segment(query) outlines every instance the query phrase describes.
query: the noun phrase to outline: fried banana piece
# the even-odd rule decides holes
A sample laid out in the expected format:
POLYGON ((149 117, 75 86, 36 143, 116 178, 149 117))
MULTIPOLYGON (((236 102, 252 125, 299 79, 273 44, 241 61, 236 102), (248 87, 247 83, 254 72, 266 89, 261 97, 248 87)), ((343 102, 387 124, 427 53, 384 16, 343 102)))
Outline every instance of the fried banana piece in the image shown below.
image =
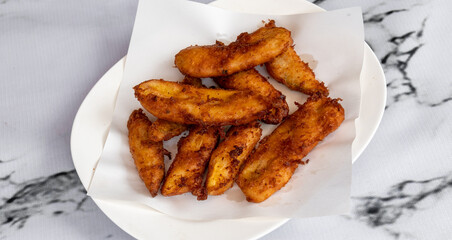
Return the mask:
POLYGON ((183 133, 184 131, 188 130, 188 126, 181 124, 161 119, 157 119, 157 120, 153 122, 148 131, 149 131, 148 135, 150 140, 155 142, 164 141, 168 140, 183 133))
POLYGON ((261 118, 271 109, 272 103, 268 100, 257 94, 247 91, 199 88, 180 83, 157 80, 148 80, 134 87, 135 91, 135 95, 143 107, 157 118, 179 123, 184 124, 211 125, 221 126, 228 125, 240 125, 248 123, 261 118))
POLYGON ((274 88, 258 71, 253 68, 249 70, 243 71, 229 76, 213 78, 217 84, 223 88, 229 89, 242 90, 248 90, 256 93, 271 101, 273 106, 265 116, 261 120, 266 123, 271 124, 277 124, 281 122, 287 116, 289 112, 289 108, 284 95, 279 91, 274 88))
MULTIPOLYGON (((165 141, 170 139, 181 134, 185 131, 188 130, 188 126, 183 124, 172 122, 162 119, 158 119, 153 122, 149 129, 149 134, 150 140, 155 141, 165 141)), ((198 87, 203 87, 201 79, 185 76, 182 83, 198 87)))
POLYGON ((338 128, 344 119, 344 110, 338 102, 339 99, 333 99, 316 94, 308 98, 307 102, 301 106, 268 136, 262 140, 254 153, 248 158, 239 174, 236 182, 246 196, 248 201, 257 203, 265 200, 281 188, 287 183, 302 160, 317 144, 329 134, 338 128))
MULTIPOLYGON (((188 126, 183 124, 173 122, 162 119, 158 119, 153 122, 149 129, 149 134, 150 140, 158 142, 159 141, 165 141, 170 139, 181 134, 185 131, 188 130, 188 126)), ((203 87, 201 79, 197 78, 193 78, 188 76, 185 76, 182 83, 198 87, 203 87)))
POLYGON ((262 135, 262 130, 258 122, 254 122, 246 125, 236 126, 231 127, 228 132, 225 140, 219 144, 212 154, 209 164, 206 181, 206 187, 208 195, 220 195, 233 186, 234 181, 243 162, 247 159, 262 135))
POLYGON ((228 45, 219 44, 218 41, 215 45, 201 46, 191 46, 180 51, 175 57, 175 64, 183 75, 195 77, 213 77, 229 75, 240 71, 249 69, 269 61, 282 53, 286 48, 292 44, 291 32, 284 28, 274 26, 263 27, 250 34, 245 32, 241 34, 237 37, 236 41, 228 45))
POLYGON ((164 177, 165 170, 164 163, 164 154, 165 152, 162 141, 156 142, 151 140, 148 130, 152 123, 143 112, 141 109, 133 111, 129 118, 127 125, 129 132, 128 134, 130 150, 140 177, 153 198, 157 195, 161 183, 164 177))
POLYGON ((199 78, 192 77, 188 76, 185 76, 182 82, 182 83, 190 85, 196 87, 200 88, 202 87, 206 87, 202 84, 202 80, 199 78))
POLYGON ((303 62, 298 55, 292 46, 291 46, 279 56, 268 62, 265 65, 268 72, 274 79, 290 88, 294 90, 299 91, 308 95, 312 95, 316 93, 319 93, 324 96, 328 96, 329 92, 325 86, 323 82, 319 82, 315 77, 314 73, 307 63, 303 62))
POLYGON ((207 198, 207 195, 202 183, 203 181, 203 174, 212 152, 218 141, 218 127, 209 127, 197 126, 192 129, 187 137, 181 139, 178 144, 178 152, 168 171, 161 189, 162 195, 167 196, 177 195, 189 192, 198 197, 198 200, 203 200, 207 198))

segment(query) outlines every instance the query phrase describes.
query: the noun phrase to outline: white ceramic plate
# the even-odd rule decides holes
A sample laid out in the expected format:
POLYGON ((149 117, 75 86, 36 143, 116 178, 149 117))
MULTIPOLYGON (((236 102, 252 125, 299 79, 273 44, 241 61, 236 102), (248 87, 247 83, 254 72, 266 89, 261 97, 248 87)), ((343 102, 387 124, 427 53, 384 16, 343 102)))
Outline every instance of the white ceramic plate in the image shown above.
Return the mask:
MULTIPOLYGON (((134 237, 140 239, 241 239, 256 239, 268 233, 282 225, 290 219, 272 218, 250 218, 234 220, 199 221, 189 221, 173 218, 158 212, 146 206, 137 203, 100 200, 95 200, 96 203, 105 214, 122 229, 134 237)), ((116 97, 123 72, 124 59, 122 59, 105 74, 92 89, 83 102, 74 120, 71 138, 71 149, 74 165, 84 187, 88 188, 94 170, 100 157, 110 126, 116 97)), ((352 160, 355 161, 369 143, 380 123, 384 110, 386 98, 386 84, 383 72, 378 60, 367 44, 365 47, 363 67, 361 75, 361 98, 360 117, 356 120, 357 134, 352 146, 352 160)), ((241 12, 268 14, 290 14, 325 11, 317 6, 303 0, 219 0, 210 4, 216 6, 241 12)))

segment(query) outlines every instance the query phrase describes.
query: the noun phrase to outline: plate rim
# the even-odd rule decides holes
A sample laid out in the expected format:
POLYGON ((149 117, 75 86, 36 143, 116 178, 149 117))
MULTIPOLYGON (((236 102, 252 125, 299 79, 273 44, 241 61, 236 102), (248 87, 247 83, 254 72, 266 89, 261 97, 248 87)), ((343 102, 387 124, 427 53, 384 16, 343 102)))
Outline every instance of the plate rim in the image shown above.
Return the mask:
MULTIPOLYGON (((113 71, 118 69, 116 68, 121 68, 125 61, 125 57, 112 66, 98 81, 91 89, 80 106, 74 119, 74 122, 72 127, 70 143, 71 147, 71 153, 77 174, 81 177, 81 172, 86 170, 80 168, 76 162, 77 156, 73 150, 75 142, 77 142, 74 138, 78 135, 74 133, 77 131, 81 116, 78 113, 82 113, 88 104, 89 100, 99 87, 107 81, 106 78, 113 71)), ((124 231, 134 237, 141 238, 141 234, 134 232, 130 226, 119 221, 112 215, 114 215, 108 207, 108 204, 116 204, 115 201, 110 201, 93 199, 96 204, 108 218, 124 231)), ((289 218, 273 218, 271 224, 264 223, 268 225, 264 230, 257 232, 252 236, 246 239, 256 239, 266 235, 267 234, 278 228, 289 220, 289 218)), ((352 157, 352 161, 355 161, 361 154, 370 142, 377 130, 382 118, 384 111, 384 107, 376 113, 377 120, 377 124, 374 125, 370 132, 370 136, 356 154, 352 157)), ((365 46, 365 53, 370 53, 371 60, 376 61, 378 64, 377 71, 382 77, 384 83, 383 102, 379 102, 384 106, 386 103, 386 81, 383 70, 375 54, 366 43, 365 46)), ((319 11, 325 11, 325 10, 316 5, 306 1, 307 0, 297 0, 316 9, 319 11)), ((210 3, 211 5, 216 6, 230 2, 235 0, 218 0, 210 3)), ((247 219, 235 219, 227 221, 237 221, 243 224, 247 224, 247 219)), ((88 186, 86 178, 84 179, 80 178, 86 190, 88 186)), ((192 224, 194 221, 182 221, 192 224)), ((263 217, 267 222, 269 219, 263 217)), ((355 123, 359 121, 358 117, 355 123)), ((119 90, 119 82, 117 88, 119 90)), ((362 105, 360 108, 360 113, 361 111, 362 105)), ((132 207, 134 204, 130 204, 132 207)))

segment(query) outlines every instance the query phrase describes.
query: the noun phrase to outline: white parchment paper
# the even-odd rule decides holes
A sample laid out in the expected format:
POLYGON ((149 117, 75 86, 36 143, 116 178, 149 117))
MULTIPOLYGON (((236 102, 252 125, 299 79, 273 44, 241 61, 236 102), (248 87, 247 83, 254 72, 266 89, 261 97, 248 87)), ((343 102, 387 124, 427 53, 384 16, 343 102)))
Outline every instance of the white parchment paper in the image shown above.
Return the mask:
MULTIPOLYGON (((359 79, 363 58, 363 26, 360 8, 353 8, 327 12, 284 16, 276 16, 245 14, 228 11, 210 6, 183 0, 141 0, 139 4, 125 68, 124 77, 119 90, 112 125, 100 160, 91 183, 88 193, 92 198, 121 200, 143 203, 156 210, 177 218, 197 220, 225 219, 264 216, 281 217, 307 217, 348 213, 350 202, 351 168, 351 146, 355 136, 355 126, 354 121, 359 115, 360 93, 360 83, 359 79), (296 50, 313 69, 317 78, 325 83, 329 89, 331 97, 344 99, 341 103, 345 110, 346 118, 340 128, 321 142, 306 158, 310 159, 309 164, 299 167, 288 184, 264 202, 258 204, 246 202, 244 195, 236 185, 221 196, 210 196, 204 201, 199 201, 190 193, 178 196, 168 197, 159 196, 152 198, 139 177, 129 151, 126 122, 131 112, 141 106, 134 96, 133 87, 143 81, 150 79, 163 79, 171 81, 180 81, 183 77, 174 65, 174 57, 177 52, 190 45, 211 45, 218 39, 227 43, 233 41, 242 32, 251 32, 262 26, 269 19, 274 19, 277 25, 291 30, 296 50)), ((271 83, 287 97, 291 112, 296 110, 295 101, 303 103, 307 97, 270 79, 271 83)), ((180 136, 164 143, 164 147, 172 153, 173 159, 176 154, 176 145, 180 136)), ((269 134, 276 126, 263 124, 263 136, 269 134)), ((258 67, 259 71, 267 77, 265 69, 258 67)), ((167 159, 165 163, 168 169, 171 162, 167 159)))

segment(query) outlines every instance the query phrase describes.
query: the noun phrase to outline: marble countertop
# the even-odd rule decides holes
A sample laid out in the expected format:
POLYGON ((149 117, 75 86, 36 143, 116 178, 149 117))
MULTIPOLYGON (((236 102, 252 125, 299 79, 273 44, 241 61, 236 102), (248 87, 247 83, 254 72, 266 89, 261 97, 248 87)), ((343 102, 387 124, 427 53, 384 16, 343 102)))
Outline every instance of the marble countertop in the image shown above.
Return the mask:
MULTIPOLYGON (((0 0, 0 239, 133 239, 106 217, 86 194, 74 169, 69 144, 73 119, 83 99, 100 77, 127 52, 137 4, 137 0, 77 0, 0 0)), ((452 235, 452 83, 448 57, 452 55, 450 40, 452 36, 451 16, 452 2, 444 0, 369 1, 351 0, 315 0, 314 3, 328 10, 354 6, 362 6, 365 25, 366 40, 381 62, 386 75, 388 93, 386 110, 379 129, 367 148, 353 165, 352 212, 348 215, 292 220, 261 239, 450 239, 452 235)))

